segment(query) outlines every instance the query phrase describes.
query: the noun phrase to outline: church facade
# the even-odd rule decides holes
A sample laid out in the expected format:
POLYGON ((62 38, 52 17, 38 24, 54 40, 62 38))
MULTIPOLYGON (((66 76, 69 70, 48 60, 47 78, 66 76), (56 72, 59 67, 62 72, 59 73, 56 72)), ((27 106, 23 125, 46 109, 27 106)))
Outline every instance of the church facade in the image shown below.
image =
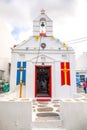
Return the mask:
POLYGON ((45 10, 41 10, 41 12, 39 16, 34 20, 33 21, 33 36, 31 36, 28 40, 24 41, 20 44, 12 48, 11 70, 10 87, 10 91, 17 90, 15 89, 20 88, 21 93, 21 97, 28 98, 66 98, 73 97, 73 94, 76 93, 76 89, 75 72, 75 61, 74 50, 70 47, 69 47, 64 43, 63 43, 58 39, 56 39, 53 35, 53 21, 46 15, 45 10), (21 85, 19 84, 22 83, 21 85), (19 87, 22 86, 21 88, 19 87))

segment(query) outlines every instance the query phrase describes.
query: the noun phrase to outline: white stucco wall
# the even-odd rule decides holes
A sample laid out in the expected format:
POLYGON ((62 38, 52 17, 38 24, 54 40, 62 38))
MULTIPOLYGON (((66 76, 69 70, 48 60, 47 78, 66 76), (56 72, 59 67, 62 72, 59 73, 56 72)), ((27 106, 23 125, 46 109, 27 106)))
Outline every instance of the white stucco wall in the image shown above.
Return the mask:
POLYGON ((26 86, 24 86, 25 90, 24 88, 23 92, 24 97, 34 98, 35 96, 35 65, 42 65, 42 58, 40 57, 44 56, 45 58, 45 63, 46 67, 47 65, 52 67, 52 98, 64 98, 73 97, 73 94, 76 93, 75 80, 75 67, 74 69, 75 63, 74 54, 73 54, 69 52, 66 55, 66 52, 63 53, 60 52, 60 55, 58 51, 58 53, 54 51, 55 52, 47 51, 41 51, 37 60, 38 51, 34 51, 32 54, 30 50, 29 52, 25 53, 27 52, 22 52, 23 53, 21 56, 21 52, 14 53, 12 53, 12 60, 11 77, 10 83, 11 87, 11 91, 18 87, 17 85, 16 87, 16 83, 17 67, 17 61, 25 61, 27 62, 26 75, 26 86), (68 62, 70 62, 71 84, 70 86, 61 86, 61 79, 60 62, 65 62, 63 61, 68 62), (65 53, 66 57, 64 58, 61 56, 65 53))
POLYGON ((68 101, 71 99, 66 99, 68 100, 62 101, 60 107, 61 105, 60 111, 61 109, 61 116, 63 120, 63 124, 65 129, 70 130, 87 130, 87 100, 79 100, 78 102, 78 98, 76 102, 73 98, 73 101, 68 101))
POLYGON ((32 120, 32 115, 31 102, 23 101, 0 101, 0 130, 31 130, 32 120))

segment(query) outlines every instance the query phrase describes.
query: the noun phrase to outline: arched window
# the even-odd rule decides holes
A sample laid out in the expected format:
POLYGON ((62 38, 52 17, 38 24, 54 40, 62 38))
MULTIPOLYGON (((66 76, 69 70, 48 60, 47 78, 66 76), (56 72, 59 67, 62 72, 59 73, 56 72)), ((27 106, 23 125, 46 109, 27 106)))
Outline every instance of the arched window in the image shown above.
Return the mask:
POLYGON ((46 36, 46 19, 42 18, 40 20, 40 36, 46 36))

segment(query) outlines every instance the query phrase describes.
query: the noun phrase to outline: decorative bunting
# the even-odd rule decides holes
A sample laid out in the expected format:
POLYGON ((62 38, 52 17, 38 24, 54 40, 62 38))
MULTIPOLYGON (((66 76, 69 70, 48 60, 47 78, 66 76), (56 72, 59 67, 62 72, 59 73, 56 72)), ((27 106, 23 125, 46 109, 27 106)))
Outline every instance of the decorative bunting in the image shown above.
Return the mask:
POLYGON ((63 47, 67 48, 65 49, 68 50, 67 44, 65 43, 63 43, 63 47))
POLYGON ((26 62, 19 62, 21 61, 17 62, 17 78, 16 83, 18 86, 21 80, 25 86, 26 82, 26 62))
POLYGON ((56 38, 53 36, 51 36, 51 39, 54 40, 56 38))
POLYGON ((38 41, 40 37, 41 36, 35 36, 36 41, 38 41))
POLYGON ((70 85, 70 63, 68 62, 61 62, 61 85, 70 85))
POLYGON ((68 45, 65 43, 63 43, 63 47, 66 47, 68 45))

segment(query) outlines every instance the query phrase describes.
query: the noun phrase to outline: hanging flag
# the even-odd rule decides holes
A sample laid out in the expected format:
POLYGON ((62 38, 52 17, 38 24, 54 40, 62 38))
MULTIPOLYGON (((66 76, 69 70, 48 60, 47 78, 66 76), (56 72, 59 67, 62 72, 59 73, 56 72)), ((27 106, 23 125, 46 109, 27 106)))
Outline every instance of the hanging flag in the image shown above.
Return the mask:
POLYGON ((61 85, 70 85, 70 63, 68 62, 61 62, 61 85))
POLYGON ((17 74, 16 85, 20 85, 19 84, 21 80, 25 86, 26 82, 26 62, 22 62, 18 61, 17 64, 17 74))

